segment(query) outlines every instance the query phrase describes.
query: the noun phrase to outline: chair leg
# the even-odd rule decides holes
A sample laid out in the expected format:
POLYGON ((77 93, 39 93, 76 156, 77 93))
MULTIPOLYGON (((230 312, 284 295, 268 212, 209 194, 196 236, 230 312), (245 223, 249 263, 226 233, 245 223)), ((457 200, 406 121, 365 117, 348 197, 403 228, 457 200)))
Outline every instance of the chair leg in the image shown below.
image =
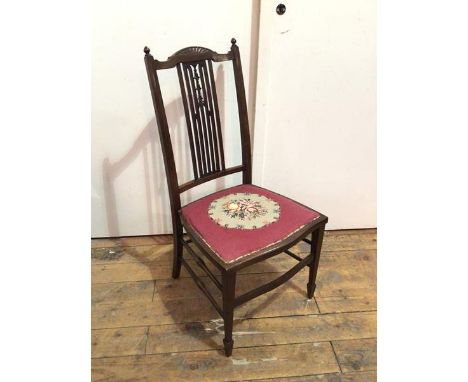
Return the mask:
POLYGON ((228 272, 223 272, 222 278, 222 282, 223 308, 224 328, 225 336, 223 340, 225 354, 227 357, 231 356, 233 347, 233 341, 232 337, 233 323, 234 306, 235 294, 236 272, 228 272))
POLYGON ((313 231, 312 236, 311 253, 313 256, 313 260, 309 267, 309 278, 307 286, 307 296, 310 300, 313 296, 316 288, 316 279, 319 262, 320 259, 321 249, 325 227, 325 225, 321 225, 314 233, 313 231))
POLYGON ((172 277, 175 279, 179 278, 181 269, 181 261, 183 249, 183 245, 182 241, 183 237, 183 230, 181 226, 174 228, 173 239, 173 264, 172 277))

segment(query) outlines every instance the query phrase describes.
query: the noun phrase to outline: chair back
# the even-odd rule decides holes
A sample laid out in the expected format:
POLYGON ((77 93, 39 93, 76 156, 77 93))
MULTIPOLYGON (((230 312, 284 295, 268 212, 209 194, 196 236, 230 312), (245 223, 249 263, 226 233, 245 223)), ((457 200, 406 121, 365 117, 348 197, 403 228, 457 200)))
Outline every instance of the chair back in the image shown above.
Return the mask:
POLYGON ((231 50, 225 54, 219 54, 207 48, 201 47, 187 47, 176 52, 165 61, 160 61, 153 58, 148 47, 144 48, 146 68, 154 106, 163 155, 169 190, 173 221, 175 223, 177 212, 181 207, 180 194, 194 187, 211 180, 238 172, 243 172, 243 184, 250 184, 252 178, 251 149, 245 92, 239 49, 235 39, 231 39, 231 50), (158 76, 159 70, 177 69, 185 115, 194 179, 180 185, 178 181, 169 129, 158 76), (216 89, 213 72, 213 62, 232 61, 237 99, 240 126, 242 154, 242 165, 225 168, 224 150, 216 89))

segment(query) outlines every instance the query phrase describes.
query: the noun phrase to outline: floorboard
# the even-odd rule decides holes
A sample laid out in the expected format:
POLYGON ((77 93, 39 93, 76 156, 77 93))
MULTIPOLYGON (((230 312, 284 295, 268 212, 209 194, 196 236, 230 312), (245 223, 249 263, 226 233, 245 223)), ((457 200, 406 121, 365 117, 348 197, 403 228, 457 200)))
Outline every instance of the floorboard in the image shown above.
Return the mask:
MULTIPOLYGON (((92 271, 92 381, 202 381, 367 382, 376 381, 376 229, 326 231, 318 276, 315 297, 309 300, 306 296, 307 270, 303 270, 282 286, 245 304, 236 310, 233 336, 235 344, 232 357, 226 358, 222 353, 223 323, 218 314, 197 287, 184 269, 179 280, 171 279, 172 255, 172 237, 167 235, 110 239, 93 239, 91 245, 92 271)), ((297 262, 288 256, 275 256, 264 263, 247 268, 239 276, 236 292, 238 294, 271 280, 292 267, 297 262)), ((301 242, 292 250, 302 256, 308 253, 309 247, 301 242)), ((205 276, 205 283, 220 301, 219 292, 205 276)))
POLYGON ((339 368, 331 345, 328 341, 320 343, 294 344, 271 346, 262 346, 242 348, 236 348, 235 354, 228 358, 216 350, 139 356, 104 358, 94 359, 92 363, 94 381, 114 381, 118 382, 129 381, 167 381, 188 380, 193 382, 200 381, 229 381, 243 379, 275 378, 279 377, 331 373, 338 372, 339 368))

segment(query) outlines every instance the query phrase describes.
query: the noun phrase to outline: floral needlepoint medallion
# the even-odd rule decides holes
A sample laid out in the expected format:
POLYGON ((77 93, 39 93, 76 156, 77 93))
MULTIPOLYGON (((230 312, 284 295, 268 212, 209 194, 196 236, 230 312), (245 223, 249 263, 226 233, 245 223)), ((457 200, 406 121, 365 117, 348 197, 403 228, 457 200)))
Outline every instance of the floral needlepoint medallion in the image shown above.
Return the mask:
POLYGON ((208 208, 208 214, 212 220, 221 226, 226 228, 243 229, 249 230, 261 228, 277 221, 280 216, 280 207, 278 203, 273 200, 261 195, 252 193, 233 193, 222 197, 213 201, 208 208))

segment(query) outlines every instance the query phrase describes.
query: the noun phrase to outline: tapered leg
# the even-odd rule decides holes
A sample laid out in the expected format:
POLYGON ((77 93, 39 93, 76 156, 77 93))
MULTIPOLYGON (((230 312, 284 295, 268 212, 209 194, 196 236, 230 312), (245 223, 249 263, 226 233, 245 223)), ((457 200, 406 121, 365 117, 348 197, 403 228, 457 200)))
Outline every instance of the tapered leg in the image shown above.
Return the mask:
POLYGON ((313 255, 313 259, 312 263, 309 268, 309 278, 307 286, 307 295, 310 300, 313 296, 315 291, 316 285, 316 279, 320 256, 325 226, 324 224, 318 228, 312 235, 311 254, 313 255))
POLYGON ((175 279, 179 278, 181 269, 181 262, 183 247, 182 239, 183 237, 183 227, 179 224, 174 224, 173 243, 173 264, 172 277, 175 279))
POLYGON ((233 326, 234 301, 235 297, 236 272, 231 272, 223 272, 222 278, 223 292, 223 304, 224 326, 225 336, 223 340, 224 346, 225 354, 228 358, 232 354, 233 344, 232 334, 233 326))

